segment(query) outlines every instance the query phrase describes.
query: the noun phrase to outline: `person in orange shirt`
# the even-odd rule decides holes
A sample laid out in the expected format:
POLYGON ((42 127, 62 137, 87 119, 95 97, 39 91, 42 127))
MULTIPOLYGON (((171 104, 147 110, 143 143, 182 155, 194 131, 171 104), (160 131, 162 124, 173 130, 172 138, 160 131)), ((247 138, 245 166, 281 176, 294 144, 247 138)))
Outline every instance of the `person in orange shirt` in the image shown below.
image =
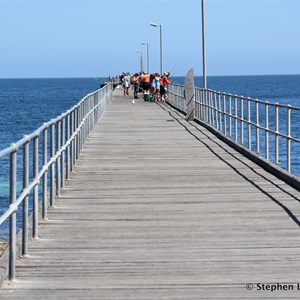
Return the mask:
POLYGON ((137 99, 138 99, 138 93, 137 95, 139 88, 139 77, 138 73, 135 73, 132 78, 132 80, 134 87, 134 98, 137 99))
POLYGON ((149 91, 151 86, 150 79, 150 75, 146 72, 144 72, 141 77, 141 86, 144 91, 145 94, 149 94, 149 91))
POLYGON ((164 103, 166 101, 168 97, 167 96, 167 91, 165 86, 169 83, 172 83, 172 80, 169 80, 168 78, 170 74, 170 72, 164 72, 164 73, 160 80, 160 91, 161 99, 164 103))

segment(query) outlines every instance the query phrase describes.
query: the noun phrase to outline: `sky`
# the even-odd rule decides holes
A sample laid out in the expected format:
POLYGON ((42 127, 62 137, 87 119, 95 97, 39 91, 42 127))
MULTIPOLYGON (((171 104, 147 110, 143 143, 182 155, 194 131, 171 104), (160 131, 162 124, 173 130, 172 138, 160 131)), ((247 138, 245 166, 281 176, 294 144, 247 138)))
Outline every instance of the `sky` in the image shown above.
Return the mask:
MULTIPOLYGON (((202 37, 201 0, 38 0, 0 0, 0 78, 41 78, 82 77, 101 77, 112 76, 124 71, 132 73, 140 70, 140 50, 143 55, 143 69, 147 70, 147 48, 142 42, 148 43, 150 72, 160 71, 160 27, 151 27, 150 23, 162 24, 163 71, 168 71, 174 76, 184 76, 193 67, 195 75, 202 76, 202 37)), ((206 72, 207 76, 230 75, 253 75, 300 74, 300 17, 300 0, 205 0, 206 72)))

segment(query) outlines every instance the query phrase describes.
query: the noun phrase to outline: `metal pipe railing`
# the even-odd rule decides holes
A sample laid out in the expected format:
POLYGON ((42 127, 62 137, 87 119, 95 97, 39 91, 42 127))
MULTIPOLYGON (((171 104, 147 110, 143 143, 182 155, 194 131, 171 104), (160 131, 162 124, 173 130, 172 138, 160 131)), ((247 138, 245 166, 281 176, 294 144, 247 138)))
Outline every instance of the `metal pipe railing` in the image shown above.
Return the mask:
POLYGON ((65 184, 65 179, 68 179, 79 155, 86 139, 97 122, 102 115, 108 102, 112 98, 113 84, 109 83, 102 88, 86 96, 76 105, 56 118, 44 124, 31 134, 24 136, 21 140, 0 152, 0 159, 9 158, 9 166, 8 170, 9 182, 9 205, 5 211, 0 216, 0 227, 5 221, 9 220, 9 252, 8 275, 9 279, 14 279, 16 275, 15 269, 17 252, 17 214, 20 210, 21 203, 23 207, 21 222, 22 235, 21 244, 22 242, 21 252, 22 256, 28 256, 29 224, 29 219, 30 208, 32 209, 32 238, 37 239, 39 234, 38 229, 40 214, 39 204, 41 199, 42 206, 41 210, 43 219, 47 219, 47 213, 48 201, 50 206, 55 206, 55 195, 59 195, 61 189, 65 184), (21 191, 17 188, 21 176, 22 178, 22 184, 21 191), (18 155, 22 157, 20 167, 17 163, 18 155), (42 192, 38 191, 42 180, 42 192), (30 160, 30 149, 32 149, 32 157, 30 160), (32 178, 30 178, 30 169, 32 172, 32 178), (48 196, 48 186, 49 188, 49 199, 48 196), (32 192, 32 199, 29 197, 32 192))
MULTIPOLYGON (((205 123, 220 132, 226 137, 235 143, 246 147, 249 151, 253 152, 272 163, 278 166, 287 172, 292 176, 300 176, 300 159, 299 155, 300 141, 300 108, 287 105, 254 99, 244 97, 202 88, 194 88, 195 114, 195 119, 205 123)), ((180 110, 186 113, 186 107, 184 95, 184 86, 176 84, 168 84, 168 102, 180 110)))

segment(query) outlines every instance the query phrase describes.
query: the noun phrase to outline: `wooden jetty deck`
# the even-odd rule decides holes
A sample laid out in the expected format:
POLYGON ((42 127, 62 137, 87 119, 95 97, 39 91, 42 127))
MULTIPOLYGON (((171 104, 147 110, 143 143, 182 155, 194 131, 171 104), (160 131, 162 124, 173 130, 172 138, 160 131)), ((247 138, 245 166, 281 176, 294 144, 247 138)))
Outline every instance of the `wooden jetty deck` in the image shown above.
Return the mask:
POLYGON ((43 221, 39 230, 41 239, 30 242, 30 257, 19 259, 17 263, 17 281, 4 283, 0 292, 0 299, 126 299, 130 300, 143 299, 300 299, 300 292, 296 285, 300 280, 300 196, 298 192, 245 158, 222 142, 205 129, 193 122, 187 122, 182 115, 166 105, 145 102, 139 98, 133 106, 131 97, 124 97, 118 88, 102 119, 91 134, 82 153, 75 170, 53 209, 49 210, 48 221, 43 221), (277 284, 277 291, 259 290, 259 284, 277 284), (278 290, 281 284, 294 284, 287 290, 278 290))

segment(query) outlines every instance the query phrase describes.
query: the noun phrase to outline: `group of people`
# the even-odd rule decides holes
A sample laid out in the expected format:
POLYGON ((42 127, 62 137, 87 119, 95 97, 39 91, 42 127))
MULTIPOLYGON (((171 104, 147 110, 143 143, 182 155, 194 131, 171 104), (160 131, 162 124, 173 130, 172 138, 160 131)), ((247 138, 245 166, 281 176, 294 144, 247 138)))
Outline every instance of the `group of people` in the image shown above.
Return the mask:
POLYGON ((167 99, 167 95, 166 84, 173 82, 168 77, 170 76, 170 72, 164 72, 162 76, 157 72, 149 74, 145 71, 142 73, 136 73, 131 77, 129 72, 120 74, 120 82, 123 87, 124 96, 129 96, 129 89, 131 85, 133 87, 134 97, 136 100, 138 97, 138 92, 141 91, 143 92, 144 98, 146 101, 150 97, 157 102, 161 101, 165 102, 167 99))

